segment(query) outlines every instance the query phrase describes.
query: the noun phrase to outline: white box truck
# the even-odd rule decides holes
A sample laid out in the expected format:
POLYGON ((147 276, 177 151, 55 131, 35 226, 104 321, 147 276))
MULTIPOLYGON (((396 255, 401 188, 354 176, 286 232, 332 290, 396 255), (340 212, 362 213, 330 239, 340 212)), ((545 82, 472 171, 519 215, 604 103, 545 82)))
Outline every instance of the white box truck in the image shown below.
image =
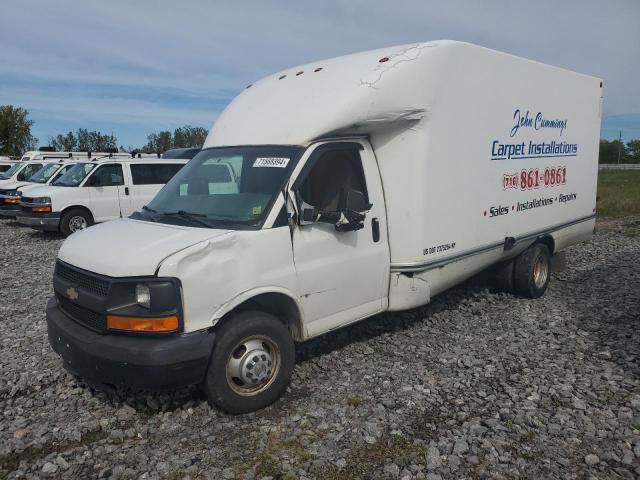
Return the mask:
POLYGON ((228 412, 246 412, 266 406, 284 392, 294 365, 294 344, 384 311, 408 309, 427 303, 437 294, 492 266, 503 288, 532 299, 543 294, 550 279, 550 257, 570 245, 590 238, 594 226, 598 147, 602 97, 602 80, 465 43, 439 41, 381 49, 308 64, 271 75, 247 87, 223 112, 213 126, 203 148, 144 209, 128 218, 103 224, 70 236, 60 250, 54 277, 55 297, 47 305, 49 340, 68 368, 90 381, 145 388, 201 383, 211 403, 228 412))

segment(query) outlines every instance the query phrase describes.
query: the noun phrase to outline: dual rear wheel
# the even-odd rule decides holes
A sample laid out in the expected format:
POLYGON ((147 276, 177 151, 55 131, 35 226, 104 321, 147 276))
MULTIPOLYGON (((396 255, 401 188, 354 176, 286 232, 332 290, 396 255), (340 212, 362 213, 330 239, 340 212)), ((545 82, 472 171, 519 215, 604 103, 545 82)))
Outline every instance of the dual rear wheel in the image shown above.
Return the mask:
POLYGON ((519 256, 512 260, 502 263, 496 267, 495 278, 496 287, 500 290, 509 293, 514 293, 523 297, 530 298, 538 298, 544 294, 549 284, 551 269, 551 254, 549 249, 545 244, 537 243, 524 250, 519 256))

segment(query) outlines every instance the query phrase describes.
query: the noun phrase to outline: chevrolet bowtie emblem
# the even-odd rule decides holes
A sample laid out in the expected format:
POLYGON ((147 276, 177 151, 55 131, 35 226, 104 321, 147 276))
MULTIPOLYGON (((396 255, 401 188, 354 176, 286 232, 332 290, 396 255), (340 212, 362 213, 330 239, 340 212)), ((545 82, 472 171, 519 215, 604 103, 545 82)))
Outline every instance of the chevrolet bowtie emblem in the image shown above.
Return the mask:
POLYGON ((75 301, 79 296, 79 295, 76 289, 72 287, 69 287, 66 291, 66 293, 70 300, 75 301))

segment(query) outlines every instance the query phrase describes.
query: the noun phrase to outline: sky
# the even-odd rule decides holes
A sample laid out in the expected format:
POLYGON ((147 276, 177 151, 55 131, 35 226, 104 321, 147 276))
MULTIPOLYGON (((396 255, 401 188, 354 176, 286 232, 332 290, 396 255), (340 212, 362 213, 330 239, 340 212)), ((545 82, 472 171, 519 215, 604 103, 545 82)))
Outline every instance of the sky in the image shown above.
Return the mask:
POLYGON ((507 0, 462 1, 392 0, 253 1, 175 0, 2 0, 0 8, 0 103, 26 107, 34 124, 32 131, 43 146, 54 135, 82 127, 114 134, 122 146, 142 146, 150 132, 171 129, 187 124, 209 128, 230 100, 247 85, 266 75, 291 66, 368 49, 429 40, 450 39, 465 41, 603 78, 605 95, 602 137, 617 138, 621 129, 623 139, 640 138, 640 1, 543 0, 529 1, 507 0))

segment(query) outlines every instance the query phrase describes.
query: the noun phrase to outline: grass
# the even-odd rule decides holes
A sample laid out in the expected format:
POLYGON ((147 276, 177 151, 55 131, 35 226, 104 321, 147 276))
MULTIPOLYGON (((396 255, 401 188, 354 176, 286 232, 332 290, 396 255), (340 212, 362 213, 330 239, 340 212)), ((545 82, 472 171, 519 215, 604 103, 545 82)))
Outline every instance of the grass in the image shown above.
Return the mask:
POLYGON ((59 442, 55 441, 39 446, 30 445, 21 452, 13 452, 0 456, 0 471, 5 470, 9 472, 15 471, 23 460, 29 464, 34 463, 39 459, 43 458, 52 453, 62 453, 74 448, 87 446, 99 441, 107 437, 106 432, 100 430, 96 431, 83 433, 80 441, 71 441, 59 442))
POLYGON ((600 170, 598 177, 598 194, 597 211, 598 219, 617 219, 630 216, 635 216, 640 215, 640 170, 600 170))
MULTIPOLYGON (((264 477, 271 477, 275 480, 281 480, 289 477, 281 470, 281 461, 285 459, 294 466, 298 466, 311 460, 311 454, 307 451, 300 438, 282 439, 281 435, 277 433, 273 433, 268 435, 266 448, 258 454, 256 458, 247 462, 244 461, 233 466, 234 475, 234 479, 239 480, 246 477, 244 472, 253 468, 254 472, 253 478, 258 479, 264 477)), ((249 456, 253 458, 253 452, 249 456)))
POLYGON ((323 467, 318 477, 327 480, 351 480, 367 478, 373 478, 375 471, 383 467, 389 460, 403 464, 415 461, 415 456, 422 459, 426 454, 426 448, 415 445, 404 437, 392 434, 385 434, 373 444, 365 444, 352 450, 346 458, 347 464, 343 469, 333 465, 323 467))
POLYGON ((266 476, 274 478, 278 478, 282 476, 282 473, 280 469, 280 464, 278 460, 266 452, 261 454, 258 460, 255 470, 256 477, 259 478, 266 476))

